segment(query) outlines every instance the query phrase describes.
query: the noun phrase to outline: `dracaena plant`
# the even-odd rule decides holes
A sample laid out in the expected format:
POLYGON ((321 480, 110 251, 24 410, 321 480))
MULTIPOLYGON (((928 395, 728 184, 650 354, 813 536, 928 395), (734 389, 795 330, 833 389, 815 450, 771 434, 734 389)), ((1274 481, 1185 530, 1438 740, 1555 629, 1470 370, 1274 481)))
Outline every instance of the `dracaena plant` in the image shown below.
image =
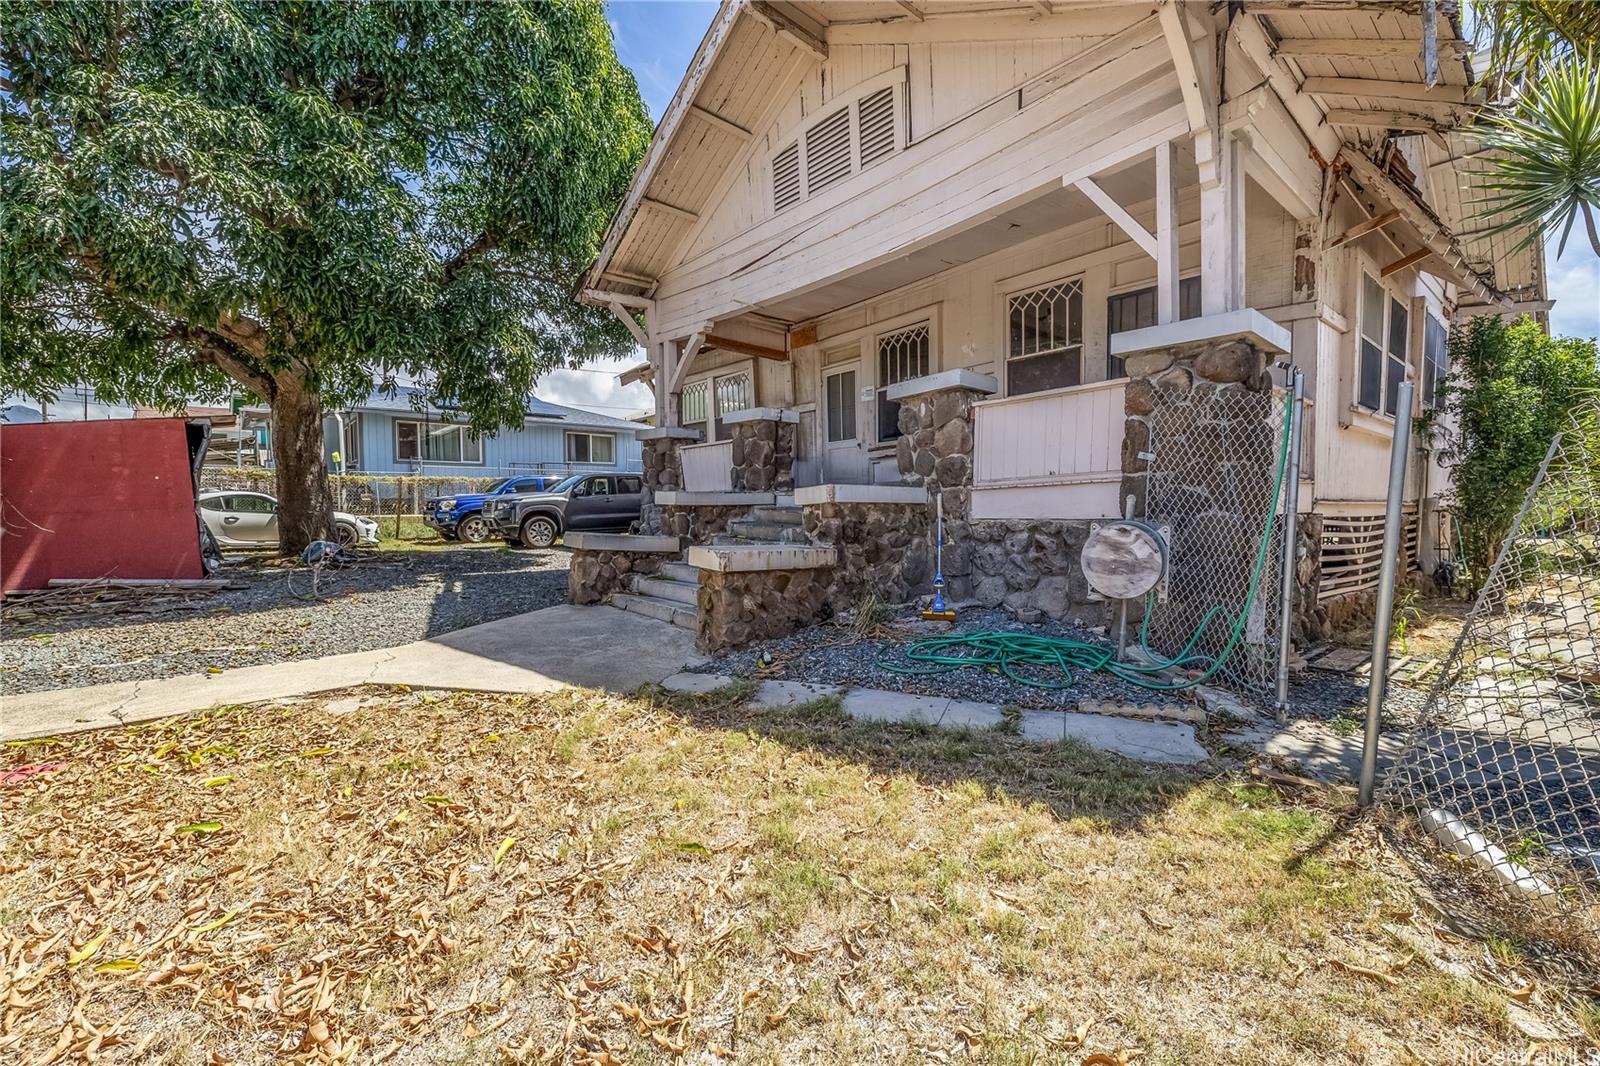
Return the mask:
POLYGON ((1600 255, 1600 235, 1595 216, 1600 209, 1600 69, 1594 50, 1582 53, 1571 52, 1540 64, 1534 75, 1522 81, 1508 101, 1484 111, 1478 130, 1488 153, 1475 174, 1480 194, 1474 202, 1478 216, 1494 221, 1491 233, 1524 231, 1523 246, 1547 227, 1560 230, 1558 255, 1564 252, 1570 233, 1580 216, 1595 254, 1600 255))

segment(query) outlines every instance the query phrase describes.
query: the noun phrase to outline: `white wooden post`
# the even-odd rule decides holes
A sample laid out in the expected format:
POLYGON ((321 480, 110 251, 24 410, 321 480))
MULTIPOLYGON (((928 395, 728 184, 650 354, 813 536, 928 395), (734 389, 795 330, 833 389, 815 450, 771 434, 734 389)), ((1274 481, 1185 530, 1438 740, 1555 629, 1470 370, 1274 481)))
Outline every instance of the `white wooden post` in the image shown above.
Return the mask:
POLYGON ((1241 309, 1244 305, 1244 224, 1243 171, 1237 138, 1224 130, 1213 145, 1215 181, 1207 185, 1202 168, 1201 205, 1201 285, 1202 313, 1209 316, 1241 309))
POLYGON ((1157 324, 1167 324, 1180 319, 1177 196, 1174 184, 1171 142, 1163 142, 1155 148, 1156 194, 1157 324))

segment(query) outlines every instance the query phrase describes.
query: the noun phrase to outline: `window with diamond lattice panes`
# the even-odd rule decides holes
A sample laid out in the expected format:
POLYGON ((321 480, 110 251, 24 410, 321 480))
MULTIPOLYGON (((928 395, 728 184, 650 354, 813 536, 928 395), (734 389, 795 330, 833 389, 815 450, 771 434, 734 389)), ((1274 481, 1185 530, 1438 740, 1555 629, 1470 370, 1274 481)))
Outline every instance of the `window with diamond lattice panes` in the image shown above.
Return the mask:
POLYGON ((1011 296, 1008 303, 1007 395, 1017 395, 1076 385, 1082 381, 1082 283, 1074 279, 1011 296))
POLYGON ((877 346, 879 367, 877 390, 878 438, 879 443, 896 440, 901 435, 898 425, 900 403, 887 398, 887 390, 889 386, 927 375, 929 371, 930 330, 927 322, 879 337, 877 346))

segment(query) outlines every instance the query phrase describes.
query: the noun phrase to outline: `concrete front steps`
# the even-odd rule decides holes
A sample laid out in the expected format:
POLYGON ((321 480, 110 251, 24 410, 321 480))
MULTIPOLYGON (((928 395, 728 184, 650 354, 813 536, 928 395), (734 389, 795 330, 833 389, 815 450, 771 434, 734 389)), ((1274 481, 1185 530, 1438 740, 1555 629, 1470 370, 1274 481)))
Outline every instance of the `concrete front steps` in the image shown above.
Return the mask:
POLYGON ((715 535, 713 545, 733 545, 753 543, 786 544, 804 544, 809 542, 803 531, 803 513, 800 507, 792 505, 765 505, 752 508, 750 516, 729 521, 726 533, 715 535))
POLYGON ((670 623, 691 631, 697 629, 697 614, 698 570, 682 562, 670 562, 663 565, 661 572, 655 576, 634 575, 630 584, 631 593, 612 593, 610 600, 612 605, 621 609, 670 623))

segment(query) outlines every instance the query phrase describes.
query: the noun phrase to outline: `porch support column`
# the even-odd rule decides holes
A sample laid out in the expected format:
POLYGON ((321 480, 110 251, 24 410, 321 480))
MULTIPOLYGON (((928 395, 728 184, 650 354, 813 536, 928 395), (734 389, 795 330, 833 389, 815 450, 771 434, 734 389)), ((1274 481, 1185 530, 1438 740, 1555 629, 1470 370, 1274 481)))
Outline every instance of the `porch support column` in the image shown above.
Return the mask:
MULTIPOLYGON (((1207 316, 1237 311, 1245 306, 1244 261, 1245 257, 1244 178, 1239 142, 1231 132, 1225 131, 1215 137, 1211 162, 1201 166, 1201 289, 1202 313, 1207 316)), ((1212 137, 1203 133, 1197 140, 1197 155, 1200 140, 1212 137)))
POLYGON ((1177 196, 1174 181, 1171 142, 1163 142, 1155 148, 1156 194, 1157 323, 1164 324, 1176 321, 1180 318, 1177 196))

